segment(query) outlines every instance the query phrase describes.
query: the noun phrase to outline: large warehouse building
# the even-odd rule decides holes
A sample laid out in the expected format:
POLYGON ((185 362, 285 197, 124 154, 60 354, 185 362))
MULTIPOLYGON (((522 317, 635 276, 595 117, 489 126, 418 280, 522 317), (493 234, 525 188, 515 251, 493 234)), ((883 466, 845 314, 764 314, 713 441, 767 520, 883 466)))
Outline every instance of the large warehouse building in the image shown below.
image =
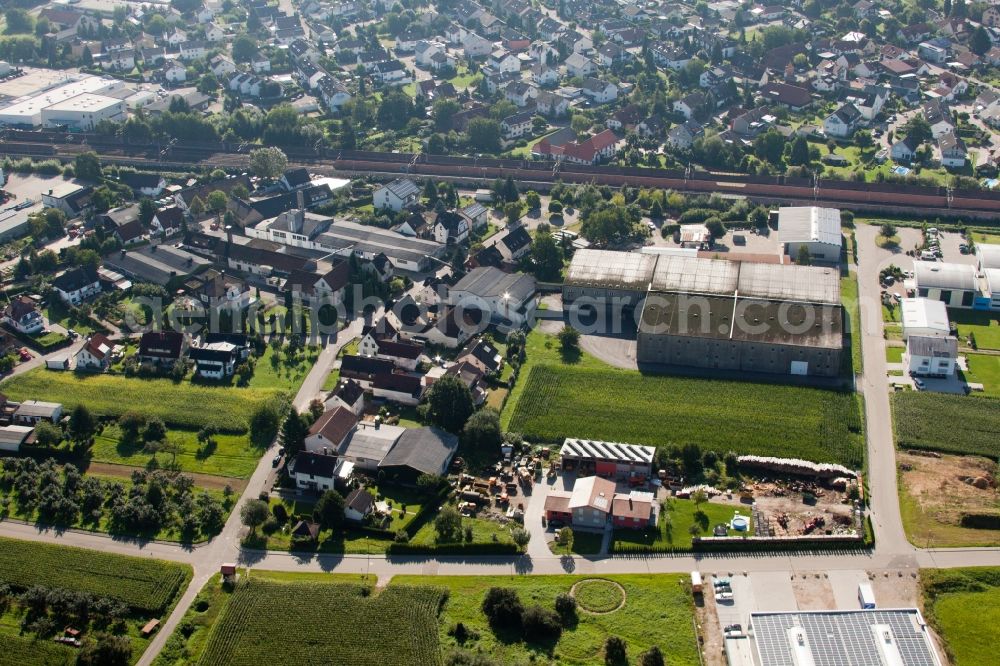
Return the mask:
POLYGON ((1000 310, 1000 268, 984 268, 978 271, 975 265, 926 261, 915 261, 914 265, 915 281, 917 296, 943 302, 947 307, 980 310, 1000 310))
POLYGON ((655 256, 596 250, 579 250, 574 257, 564 285, 564 304, 581 304, 580 296, 587 295, 587 304, 620 297, 641 307, 637 337, 637 361, 642 364, 672 365, 721 370, 832 377, 839 374, 843 344, 843 311, 840 301, 839 273, 835 268, 752 263, 672 255, 655 256))
POLYGON ((784 207, 777 210, 777 233, 785 254, 796 259, 802 247, 806 247, 812 260, 833 263, 839 262, 841 255, 842 239, 840 210, 831 208, 822 208, 814 206, 784 207))
POLYGON ((88 75, 68 75, 64 78, 16 99, 0 100, 0 127, 7 125, 27 127, 68 125, 72 129, 89 130, 102 119, 123 120, 127 114, 127 103, 120 98, 126 86, 125 82, 113 78, 88 75))

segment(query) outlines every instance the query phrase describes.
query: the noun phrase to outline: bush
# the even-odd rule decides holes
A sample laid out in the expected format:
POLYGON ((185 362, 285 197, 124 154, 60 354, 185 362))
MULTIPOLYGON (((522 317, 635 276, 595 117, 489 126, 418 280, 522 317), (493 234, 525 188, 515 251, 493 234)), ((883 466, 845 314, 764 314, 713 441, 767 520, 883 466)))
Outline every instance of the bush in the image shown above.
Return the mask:
POLYGON ((535 604, 524 611, 521 621, 525 639, 529 641, 552 640, 557 640, 561 634, 562 628, 559 615, 554 611, 535 604))
POLYGON ((524 613, 524 609, 516 591, 510 588, 492 587, 486 592, 481 607, 483 612, 492 626, 500 628, 511 628, 519 626, 524 613))
POLYGON ((279 530, 280 526, 276 518, 272 516, 265 520, 261 527, 262 532, 267 535, 273 534, 279 530))
POLYGON ((567 593, 561 593, 556 597, 555 604, 555 611, 564 619, 570 619, 576 616, 576 599, 567 593))
POLYGON ((609 636, 606 641, 604 646, 605 658, 605 664, 609 666, 616 666, 620 664, 628 664, 626 644, 624 640, 617 636, 609 636))

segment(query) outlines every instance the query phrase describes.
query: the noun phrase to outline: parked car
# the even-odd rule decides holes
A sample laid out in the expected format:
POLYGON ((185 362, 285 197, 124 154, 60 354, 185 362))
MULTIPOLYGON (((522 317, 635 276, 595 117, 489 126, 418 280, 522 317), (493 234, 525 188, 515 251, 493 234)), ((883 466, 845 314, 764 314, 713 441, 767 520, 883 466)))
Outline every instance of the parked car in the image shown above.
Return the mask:
POLYGON ((26 361, 31 360, 32 356, 28 349, 25 347, 21 347, 18 352, 21 360, 26 361))
POLYGON ((924 381, 919 378, 913 378, 914 387, 918 390, 923 390, 927 387, 924 381))
POLYGON ((281 456, 280 454, 275 456, 272 460, 272 466, 273 468, 277 468, 280 464, 281 460, 281 456))

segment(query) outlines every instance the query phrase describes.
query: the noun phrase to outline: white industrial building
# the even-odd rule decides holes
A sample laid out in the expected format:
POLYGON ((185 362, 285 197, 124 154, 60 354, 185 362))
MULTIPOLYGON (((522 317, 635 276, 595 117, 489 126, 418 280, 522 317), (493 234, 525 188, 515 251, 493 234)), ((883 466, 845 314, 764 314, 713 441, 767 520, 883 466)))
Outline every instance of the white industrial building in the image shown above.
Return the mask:
POLYGON ((983 243, 981 244, 976 244, 977 265, 980 270, 993 269, 1000 269, 1000 245, 996 244, 989 244, 983 243))
POLYGON ((67 126, 71 129, 88 131, 93 130, 95 125, 102 120, 117 121, 124 121, 127 117, 127 105, 125 101, 111 97, 89 93, 84 93, 44 108, 41 112, 41 124, 47 127, 67 126))
POLYGON ((801 247, 806 247, 813 261, 832 262, 839 262, 841 254, 842 240, 840 213, 839 209, 805 206, 807 207, 781 207, 777 213, 777 222, 778 238, 785 254, 793 258, 797 257, 801 247))
POLYGON ((726 632, 725 651, 729 666, 788 666, 858 664, 904 666, 941 666, 930 631, 919 610, 915 608, 879 609, 822 611, 755 612, 750 614, 745 631, 726 632))
POLYGON ((0 126, 8 125, 17 126, 40 126, 46 123, 46 116, 51 117, 56 116, 56 112, 45 113, 52 109, 59 109, 58 113, 65 113, 70 118, 75 119, 78 114, 104 114, 108 107, 124 111, 125 105, 121 100, 106 95, 126 88, 125 82, 107 77, 85 76, 72 80, 59 80, 52 86, 15 99, 5 106, 0 107, 0 126), (103 98, 105 102, 84 97, 90 95, 103 98), (81 98, 74 103, 74 98, 81 98))
POLYGON ((946 337, 951 334, 949 321, 945 304, 941 301, 924 298, 903 298, 900 307, 903 339, 907 340, 910 336, 935 337, 946 337))
POLYGON ((943 302, 948 307, 969 309, 975 306, 978 298, 986 295, 981 293, 981 287, 985 287, 978 276, 975 265, 923 261, 916 261, 914 265, 914 276, 917 296, 943 302))

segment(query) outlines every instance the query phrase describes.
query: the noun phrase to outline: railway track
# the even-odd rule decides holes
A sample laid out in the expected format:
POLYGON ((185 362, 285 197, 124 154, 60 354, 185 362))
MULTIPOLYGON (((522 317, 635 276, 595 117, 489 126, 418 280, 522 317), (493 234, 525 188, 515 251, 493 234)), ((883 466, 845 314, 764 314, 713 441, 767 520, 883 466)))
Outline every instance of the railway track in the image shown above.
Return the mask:
MULTIPOLYGON (((323 175, 358 175, 392 178, 404 175, 435 178, 476 185, 487 184, 498 178, 511 177, 527 186, 546 189, 556 182, 669 189, 692 194, 728 193, 766 202, 817 203, 861 210, 982 218, 993 217, 1000 213, 1000 193, 887 183, 862 183, 705 173, 622 167, 599 167, 513 159, 439 156, 299 147, 285 149, 291 166, 303 166, 323 175)), ((0 155, 71 159, 81 152, 92 150, 100 154, 104 162, 139 167, 184 170, 197 166, 247 168, 250 145, 217 143, 128 144, 117 137, 8 130, 0 134, 0 155)))

